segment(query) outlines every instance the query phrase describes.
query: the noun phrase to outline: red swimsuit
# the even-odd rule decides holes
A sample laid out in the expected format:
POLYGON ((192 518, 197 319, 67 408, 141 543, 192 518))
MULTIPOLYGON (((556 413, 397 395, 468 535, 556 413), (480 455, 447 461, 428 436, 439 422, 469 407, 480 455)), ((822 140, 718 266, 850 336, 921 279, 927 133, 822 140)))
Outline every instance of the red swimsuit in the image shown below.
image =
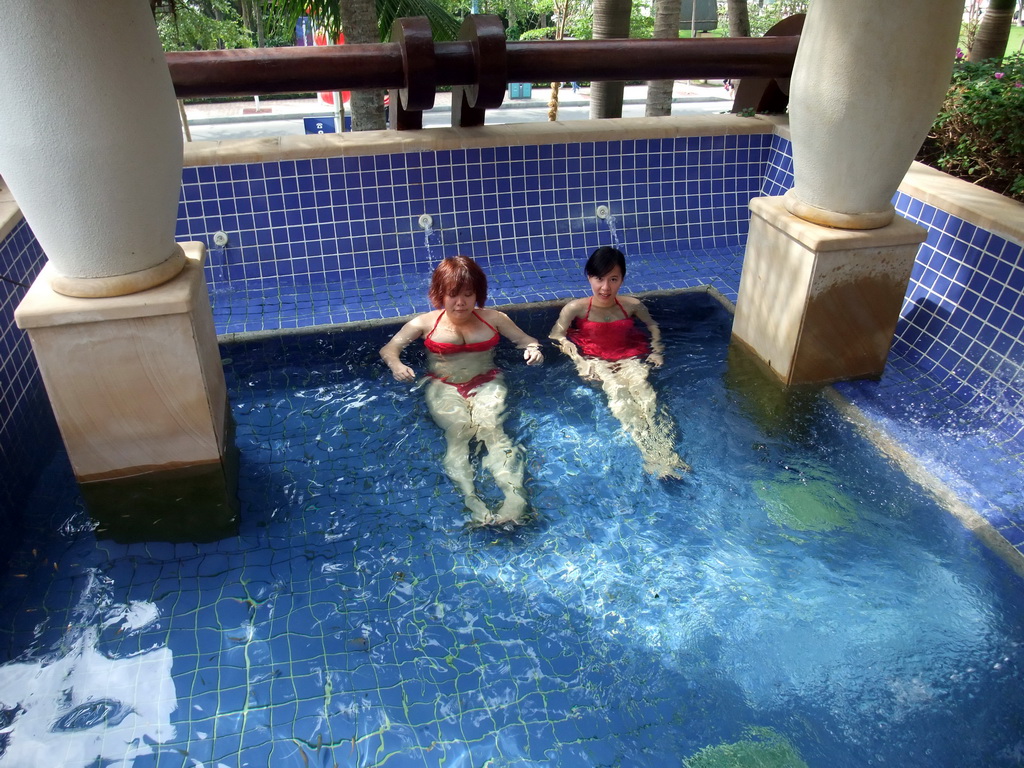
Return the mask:
POLYGON ((468 352, 486 351, 496 346, 499 342, 500 336, 496 329, 485 321, 474 311, 473 315, 494 332, 493 336, 485 341, 460 344, 434 341, 431 337, 445 313, 442 309, 432 329, 425 338, 424 344, 429 351, 441 354, 454 354, 468 352))
MULTIPOLYGON (((492 349, 499 343, 500 336, 496 329, 484 320, 474 311, 473 315, 494 332, 493 336, 484 341, 460 344, 435 341, 431 337, 445 313, 441 311, 433 327, 424 340, 424 345, 428 350, 437 354, 455 354, 485 351, 492 349)), ((473 395, 475 390, 484 384, 494 380, 500 373, 499 369, 495 368, 472 377, 469 381, 455 383, 433 373, 427 373, 430 377, 455 388, 458 393, 464 398, 468 398, 473 395)))
POLYGON ((626 317, 616 321, 604 322, 590 321, 589 316, 592 304, 591 296, 586 314, 576 318, 567 333, 567 338, 578 346, 582 354, 610 361, 615 361, 648 354, 650 349, 647 337, 636 325, 634 318, 629 317, 616 297, 615 303, 626 317))

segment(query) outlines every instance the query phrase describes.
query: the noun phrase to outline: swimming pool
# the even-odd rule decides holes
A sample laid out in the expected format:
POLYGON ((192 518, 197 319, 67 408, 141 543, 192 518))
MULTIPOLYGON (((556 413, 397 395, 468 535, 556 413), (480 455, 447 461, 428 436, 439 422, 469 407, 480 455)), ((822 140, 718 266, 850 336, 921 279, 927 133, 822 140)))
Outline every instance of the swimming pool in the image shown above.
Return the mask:
MULTIPOLYGON (((57 457, 34 496, 28 518, 37 524, 2 588, 0 765, 250 766, 648 766, 652 765, 903 766, 1021 765, 1022 760, 1024 590, 1018 577, 846 423, 821 392, 782 392, 727 346, 731 317, 711 295, 698 292, 649 299, 668 346, 666 366, 651 379, 679 428, 679 451, 696 470, 684 483, 652 480, 595 388, 578 381, 568 361, 551 351, 544 368, 528 369, 504 346, 511 412, 506 428, 525 446, 535 522, 511 532, 465 529, 461 499, 439 467, 443 441, 418 392, 392 380, 375 353, 394 327, 266 337, 222 348, 241 455, 242 534, 213 544, 116 544, 93 539, 64 459, 57 457)), ((513 313, 523 330, 544 337, 556 308, 538 307, 513 313)))

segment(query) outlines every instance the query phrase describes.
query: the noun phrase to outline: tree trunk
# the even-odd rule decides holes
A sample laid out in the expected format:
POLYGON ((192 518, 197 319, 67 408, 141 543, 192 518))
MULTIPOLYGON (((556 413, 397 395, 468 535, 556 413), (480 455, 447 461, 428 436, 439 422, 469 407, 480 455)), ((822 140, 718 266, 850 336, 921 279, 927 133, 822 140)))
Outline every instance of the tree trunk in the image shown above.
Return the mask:
MULTIPOLYGON (((339 0, 339 11, 346 45, 380 43, 380 37, 375 0, 339 0)), ((380 89, 353 91, 351 97, 352 131, 381 130, 387 128, 384 110, 384 91, 380 89)))
POLYGON ((727 0, 727 8, 729 31, 729 37, 750 37, 750 27, 747 0, 727 0))
POLYGON ((1001 60, 1005 55, 1012 19, 1016 4, 1016 0, 991 0, 984 12, 969 54, 969 62, 979 62, 988 59, 994 59, 1001 60))
POLYGON ((266 40, 263 16, 263 9, 260 3, 254 1, 252 10, 255 20, 257 39, 257 46, 260 48, 266 47, 266 40))
MULTIPOLYGON (((654 33, 654 38, 667 39, 678 39, 679 35, 681 4, 681 0, 657 0, 654 33)), ((648 82, 647 98, 645 115, 651 117, 671 115, 674 80, 656 80, 648 82)))
MULTIPOLYGON (((593 39, 620 39, 629 37, 632 0, 595 0, 593 7, 593 39)), ((593 82, 591 86, 591 106, 590 119, 613 118, 622 117, 624 82, 593 82)))

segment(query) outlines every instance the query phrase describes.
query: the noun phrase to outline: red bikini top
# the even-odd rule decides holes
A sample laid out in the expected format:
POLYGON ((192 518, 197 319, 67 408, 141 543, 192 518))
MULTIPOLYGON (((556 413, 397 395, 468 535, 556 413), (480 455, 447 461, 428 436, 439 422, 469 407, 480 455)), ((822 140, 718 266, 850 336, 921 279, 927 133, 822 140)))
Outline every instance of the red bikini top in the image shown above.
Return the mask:
POLYGON ((614 361, 649 354, 650 348, 646 335, 637 327, 634 318, 630 318, 616 298, 616 304, 626 317, 618 320, 606 322, 591 321, 589 318, 592 302, 591 298, 585 315, 576 318, 566 337, 575 344, 584 355, 610 361, 614 361))
POLYGON ((474 310, 473 315, 494 332, 492 337, 484 341, 460 344, 434 341, 431 337, 445 313, 442 309, 433 327, 424 340, 424 345, 429 351, 439 354, 453 354, 484 351, 492 349, 499 343, 500 336, 496 329, 484 320, 474 310))

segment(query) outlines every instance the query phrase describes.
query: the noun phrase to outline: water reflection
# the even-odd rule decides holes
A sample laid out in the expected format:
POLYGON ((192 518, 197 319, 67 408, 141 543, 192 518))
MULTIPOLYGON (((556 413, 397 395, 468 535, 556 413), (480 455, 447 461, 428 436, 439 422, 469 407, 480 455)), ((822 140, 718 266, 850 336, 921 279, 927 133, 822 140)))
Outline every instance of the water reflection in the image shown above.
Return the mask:
POLYGON ((144 642, 128 644, 137 649, 129 655, 113 653, 112 637, 120 647, 125 637, 141 637, 159 619, 156 608, 152 603, 112 604, 100 579, 93 573, 74 613, 87 616, 87 622, 70 622, 59 649, 33 652, 31 658, 0 665, 0 761, 5 767, 32 768, 48 765, 76 768, 100 764, 115 768, 130 768, 137 757, 154 753, 152 747, 175 737, 170 718, 177 705, 171 673, 173 655, 165 645, 144 648, 144 642))

